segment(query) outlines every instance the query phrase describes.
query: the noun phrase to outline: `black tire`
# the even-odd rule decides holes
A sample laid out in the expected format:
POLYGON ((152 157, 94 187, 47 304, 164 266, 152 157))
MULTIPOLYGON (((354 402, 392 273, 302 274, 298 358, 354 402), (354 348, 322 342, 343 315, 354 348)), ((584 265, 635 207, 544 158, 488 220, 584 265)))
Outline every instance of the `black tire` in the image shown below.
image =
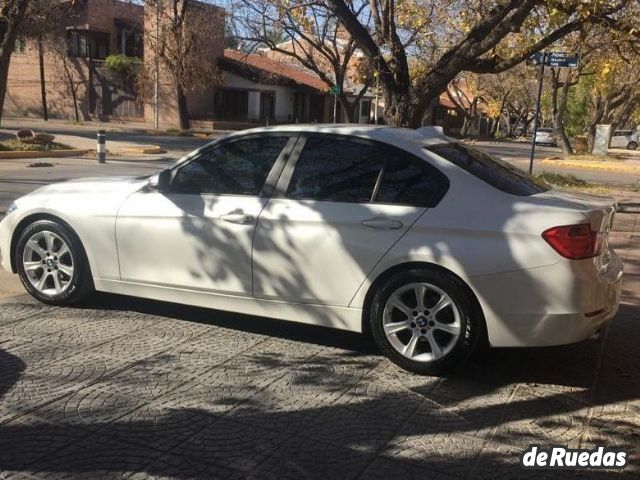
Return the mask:
POLYGON ((392 361, 404 369, 414 373, 428 375, 439 374, 454 366, 467 360, 483 344, 486 337, 485 330, 485 325, 482 313, 476 302, 461 281, 452 275, 438 269, 420 268, 400 272, 387 279, 377 290, 372 301, 370 311, 370 326, 372 335, 379 349, 392 361), (457 340, 449 352, 438 360, 424 361, 416 361, 406 357, 393 347, 383 329, 383 315, 385 306, 391 295, 399 289, 409 284, 422 282, 438 287, 447 294, 454 303, 459 313, 460 321, 460 333, 457 340))
POLYGON ((43 303, 60 306, 78 303, 95 291, 89 265, 85 251, 78 237, 70 227, 63 223, 50 220, 38 220, 26 227, 21 233, 17 241, 14 256, 14 261, 17 268, 19 277, 23 285, 29 294, 43 303), (52 232, 63 240, 69 248, 73 264, 73 274, 69 277, 67 287, 59 294, 46 294, 38 290, 31 282, 23 264, 23 257, 27 241, 38 232, 52 232))
POLYGON ((638 147, 638 143, 634 141, 632 141, 627 145, 627 149, 632 150, 636 150, 638 147))

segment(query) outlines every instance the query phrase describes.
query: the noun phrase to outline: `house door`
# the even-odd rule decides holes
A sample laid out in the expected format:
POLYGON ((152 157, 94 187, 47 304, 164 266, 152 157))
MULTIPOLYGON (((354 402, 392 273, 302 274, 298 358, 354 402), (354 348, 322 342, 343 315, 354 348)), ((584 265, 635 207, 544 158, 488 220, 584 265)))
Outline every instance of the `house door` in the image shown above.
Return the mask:
POLYGON ((363 124, 365 123, 369 123, 370 121, 371 103, 371 99, 362 99, 360 102, 359 123, 363 124))
POLYGON ((275 92, 261 92, 260 97, 260 118, 262 122, 267 120, 272 121, 275 119, 275 92))
POLYGON ((306 93, 295 93, 294 95, 293 118, 294 122, 298 123, 301 122, 306 122, 305 115, 305 107, 306 93))

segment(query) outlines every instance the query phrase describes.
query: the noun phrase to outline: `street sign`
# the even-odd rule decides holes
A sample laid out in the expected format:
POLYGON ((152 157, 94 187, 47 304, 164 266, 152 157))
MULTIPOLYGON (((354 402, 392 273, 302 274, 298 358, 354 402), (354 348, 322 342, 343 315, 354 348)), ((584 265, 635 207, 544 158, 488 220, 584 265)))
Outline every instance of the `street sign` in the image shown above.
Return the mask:
POLYGON ((536 53, 530 56, 526 61, 526 65, 536 66, 540 65, 543 61, 544 53, 542 52, 536 52, 536 53))
POLYGON ((546 67, 563 68, 577 68, 579 64, 579 56, 578 54, 563 52, 536 52, 527 59, 526 64, 533 66, 538 66, 544 63, 546 67))
POLYGON ((331 94, 335 95, 339 95, 341 93, 341 89, 340 86, 336 85, 333 85, 331 88, 331 94))
POLYGON ((538 87, 536 107, 534 122, 533 134, 531 144, 531 151, 529 165, 529 173, 533 173, 533 165, 536 143, 535 139, 537 134, 539 124, 541 99, 545 67, 560 68, 577 68, 579 64, 579 56, 577 53, 557 52, 536 52, 526 60, 527 65, 532 65, 539 66, 538 87))
POLYGON ((579 55, 574 53, 558 52, 547 52, 546 57, 546 65, 550 67, 558 67, 573 68, 577 68, 579 64, 579 55))

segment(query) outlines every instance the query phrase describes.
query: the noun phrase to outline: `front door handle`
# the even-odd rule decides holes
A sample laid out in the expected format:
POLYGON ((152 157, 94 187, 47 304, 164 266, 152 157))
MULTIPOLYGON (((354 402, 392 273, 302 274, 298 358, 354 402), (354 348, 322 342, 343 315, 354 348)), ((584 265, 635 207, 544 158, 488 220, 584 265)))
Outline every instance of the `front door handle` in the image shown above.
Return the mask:
POLYGON ((227 222, 239 224, 252 224, 255 222, 255 218, 253 215, 238 213, 232 213, 230 214, 222 215, 218 218, 227 222))
POLYGON ((382 217, 380 218, 374 218, 362 221, 361 224, 366 227, 378 229, 397 229, 402 228, 403 225, 401 221, 382 217))

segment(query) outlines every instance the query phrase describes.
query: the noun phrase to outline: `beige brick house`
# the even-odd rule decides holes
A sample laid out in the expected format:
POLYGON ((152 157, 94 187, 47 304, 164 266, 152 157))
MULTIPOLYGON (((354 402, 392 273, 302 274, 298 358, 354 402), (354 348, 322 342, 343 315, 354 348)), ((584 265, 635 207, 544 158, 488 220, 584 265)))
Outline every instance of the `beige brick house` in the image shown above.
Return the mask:
MULTIPOLYGON (((154 83, 151 79, 146 86, 134 81, 120 82, 110 77, 104 67, 105 58, 112 54, 122 54, 140 59, 140 67, 154 72, 155 51, 152 32, 155 31, 156 8, 118 0, 78 0, 60 2, 61 8, 65 8, 66 25, 62 25, 61 32, 53 41, 54 45, 45 44, 43 50, 47 106, 50 117, 74 119, 75 111, 73 98, 75 93, 80 120, 125 120, 153 123, 155 105, 153 93, 154 83)), ((38 43, 35 38, 19 39, 11 59, 4 115, 43 117, 38 43)), ((175 126, 178 122, 175 93, 170 76, 160 66, 158 106, 161 126, 175 126)), ((203 60, 215 63, 217 57, 222 56, 224 37, 223 28, 207 39, 208 51, 202 52, 203 60)), ((224 9, 203 3, 207 15, 223 19, 224 9)), ((163 8, 171 8, 168 1, 163 8)))

